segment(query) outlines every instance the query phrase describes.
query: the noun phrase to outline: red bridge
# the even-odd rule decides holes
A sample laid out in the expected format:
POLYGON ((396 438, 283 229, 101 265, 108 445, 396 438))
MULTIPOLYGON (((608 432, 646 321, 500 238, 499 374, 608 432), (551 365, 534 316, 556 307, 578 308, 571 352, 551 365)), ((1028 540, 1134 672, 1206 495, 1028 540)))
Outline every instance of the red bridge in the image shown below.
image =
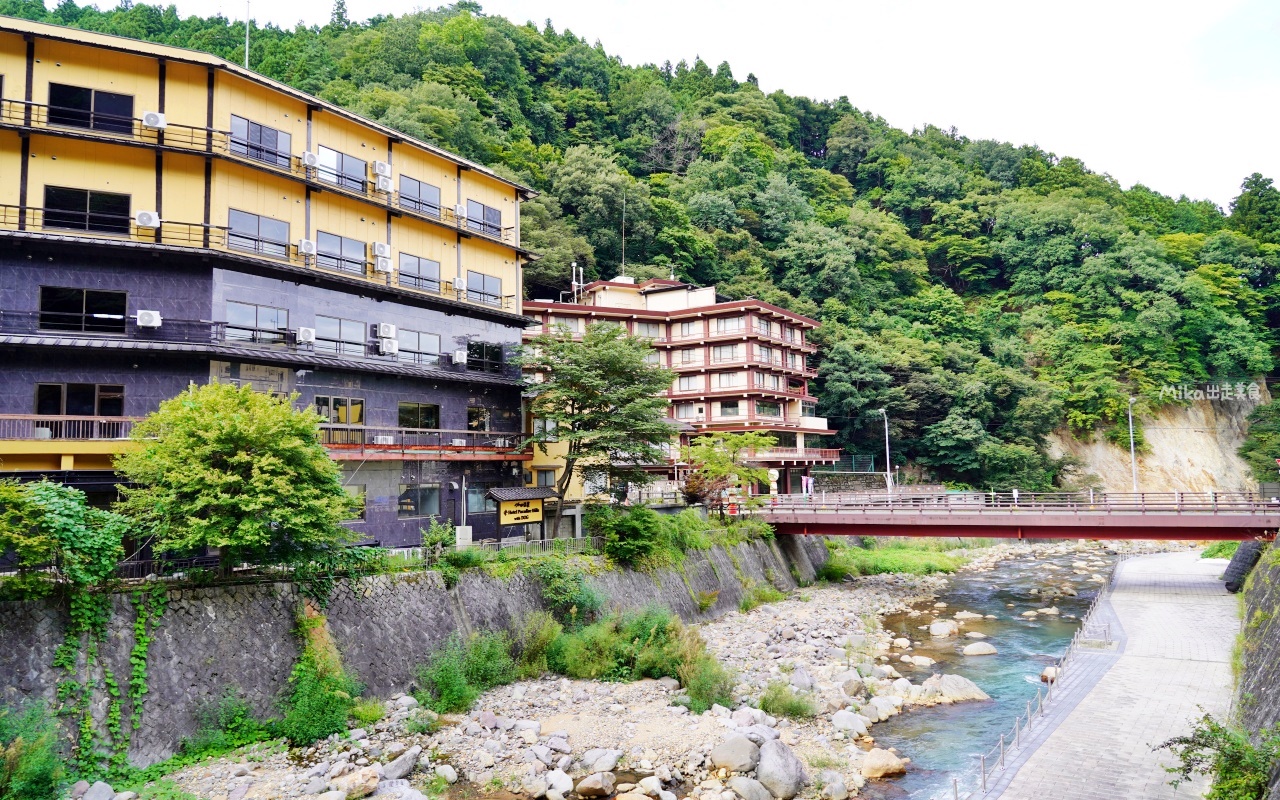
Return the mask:
POLYGON ((897 489, 888 493, 863 493, 766 496, 764 508, 743 512, 763 517, 781 534, 980 537, 1078 539, 1239 540, 1273 536, 1280 527, 1280 500, 1247 493, 1065 493, 995 492, 915 493, 897 489))

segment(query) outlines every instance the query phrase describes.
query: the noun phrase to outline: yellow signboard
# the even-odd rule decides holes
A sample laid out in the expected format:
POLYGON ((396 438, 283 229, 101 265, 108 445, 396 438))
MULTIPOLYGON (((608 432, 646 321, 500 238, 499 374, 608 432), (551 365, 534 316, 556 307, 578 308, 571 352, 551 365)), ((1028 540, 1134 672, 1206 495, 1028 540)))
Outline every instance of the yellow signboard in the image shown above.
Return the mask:
POLYGON ((501 501, 499 505, 499 525, 515 525, 540 522, 543 520, 543 499, 533 499, 531 500, 501 501))

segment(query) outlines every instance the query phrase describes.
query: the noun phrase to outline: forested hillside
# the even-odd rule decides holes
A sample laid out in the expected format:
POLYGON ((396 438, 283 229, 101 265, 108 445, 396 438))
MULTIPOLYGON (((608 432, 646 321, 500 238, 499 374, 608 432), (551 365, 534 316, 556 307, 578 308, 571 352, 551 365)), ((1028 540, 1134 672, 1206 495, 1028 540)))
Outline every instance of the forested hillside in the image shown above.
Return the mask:
MULTIPOLYGON (((1227 214, 1209 201, 1169 198, 1139 185, 1127 190, 1076 159, 933 127, 904 133, 847 98, 821 101, 759 90, 755 76, 736 77, 728 63, 629 66, 566 29, 513 23, 468 2, 405 16, 350 22, 340 0, 328 26, 253 29, 250 62, 254 70, 497 168, 543 192, 523 212, 524 242, 544 257, 528 270, 530 296, 547 296, 567 284, 571 260, 587 266, 588 276, 613 277, 622 263, 624 198, 626 271, 639 277, 674 274, 734 296, 752 295, 822 319, 821 410, 840 431, 840 444, 868 454, 881 451, 881 407, 889 413, 896 457, 925 466, 945 481, 984 487, 1044 487, 1070 476, 1044 452, 1045 434, 1065 422, 1080 434, 1123 436, 1129 396, 1139 396, 1139 412, 1160 403, 1161 386, 1257 376, 1271 370, 1280 308, 1280 193, 1261 175, 1249 176, 1227 214)), ((105 13, 67 0, 50 10, 38 0, 0 0, 1 13, 205 50, 239 63, 243 59, 244 23, 191 17, 140 3, 105 13)))

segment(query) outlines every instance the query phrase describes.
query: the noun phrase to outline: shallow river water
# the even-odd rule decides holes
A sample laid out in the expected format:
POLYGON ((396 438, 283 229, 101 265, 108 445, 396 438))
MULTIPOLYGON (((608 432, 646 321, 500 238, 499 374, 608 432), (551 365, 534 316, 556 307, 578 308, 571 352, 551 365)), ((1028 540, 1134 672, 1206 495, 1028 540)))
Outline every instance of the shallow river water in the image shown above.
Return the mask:
MULTIPOLYGON (((914 709, 875 726, 872 732, 879 747, 896 747, 901 755, 912 758, 906 777, 868 783, 859 796, 887 800, 949 800, 952 796, 952 778, 959 778, 961 796, 977 782, 978 756, 994 747, 1001 732, 1010 730, 1016 715, 1025 713, 1027 701, 1036 698, 1041 670, 1061 656, 1101 585, 1086 575, 1075 575, 1070 564, 1081 556, 1074 554, 1037 559, 1023 558, 1001 562, 990 571, 957 574, 937 600, 948 605, 936 613, 945 618, 962 609, 999 618, 968 621, 962 631, 981 631, 998 650, 997 655, 965 657, 959 649, 975 640, 963 637, 931 642, 927 630, 918 629, 933 617, 933 602, 916 606, 929 614, 916 617, 900 614, 885 617, 884 629, 922 643, 912 651, 938 660, 934 671, 964 675, 993 697, 991 701, 914 709), (1079 595, 1050 598, 1029 592, 1066 584, 1074 586, 1079 595), (1019 616, 1023 611, 1054 605, 1062 616, 1039 616, 1029 621, 1019 616)), ((1108 567, 1089 570, 1107 576, 1114 558, 1107 555, 1108 567)))

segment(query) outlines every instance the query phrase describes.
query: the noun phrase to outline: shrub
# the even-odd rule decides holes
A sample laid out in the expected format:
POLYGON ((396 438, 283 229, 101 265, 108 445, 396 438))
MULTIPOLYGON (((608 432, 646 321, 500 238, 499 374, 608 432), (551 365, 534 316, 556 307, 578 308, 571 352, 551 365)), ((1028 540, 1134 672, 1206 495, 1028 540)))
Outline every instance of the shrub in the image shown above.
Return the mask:
POLYGON ((782 681, 774 681, 769 683, 761 697, 759 706, 761 710, 776 717, 805 718, 814 717, 817 713, 817 707, 812 698, 806 695, 797 693, 789 684, 782 681))
POLYGON ((720 590, 712 590, 700 592, 696 595, 696 600, 699 611, 704 613, 714 606, 720 594, 720 590))
POLYGON ((465 711, 471 707, 479 693, 467 680, 464 665, 466 653, 460 638, 455 635, 450 638, 442 649, 433 654, 427 664, 418 669, 417 677, 421 690, 417 698, 421 704, 438 713, 455 713, 465 711))
POLYGON ((428 709, 419 708, 414 710, 405 722, 405 729, 407 733, 423 735, 437 732, 441 726, 440 716, 428 709))
POLYGON ((359 694, 361 687, 340 670, 327 663, 308 646, 291 674, 292 692, 286 704, 286 713, 280 727, 281 732, 293 746, 302 746, 345 730, 353 703, 353 697, 359 694))
POLYGON ((536 560, 530 569, 540 584, 542 598, 557 620, 569 627, 574 627, 595 618, 603 606, 605 597, 587 584, 586 577, 580 570, 573 568, 564 557, 549 557, 536 560))
POLYGON ((516 666, 511 656, 511 639, 504 633, 488 633, 472 635, 465 649, 463 664, 464 675, 469 683, 481 692, 495 686, 509 684, 517 678, 516 666))
POLYGON ((372 725, 382 719, 385 715, 385 709, 382 702, 374 698, 356 701, 351 708, 350 714, 352 719, 364 726, 372 725))
POLYGON ((1206 559, 1213 558, 1220 558, 1229 559, 1233 557, 1240 544, 1238 541, 1218 541, 1205 548, 1200 557, 1206 559))
POLYGON ((517 671, 520 678, 538 678, 548 670, 548 651, 564 629, 548 612, 534 612, 525 619, 516 638, 516 650, 518 654, 517 671))
POLYGON ((1270 775, 1280 756, 1280 726, 1259 732, 1256 745, 1246 731, 1226 726, 1206 713, 1193 727, 1190 735, 1171 738, 1158 747, 1172 750, 1181 762, 1177 767, 1166 767, 1167 771, 1176 776, 1170 783, 1176 787, 1196 774, 1212 776, 1212 786, 1205 800, 1262 800, 1266 795, 1270 775))
POLYGON ((226 752, 248 744, 272 738, 272 722, 264 723, 255 718, 249 705, 234 689, 228 689, 221 698, 198 707, 196 711, 197 731, 191 737, 183 739, 180 744, 180 753, 189 759, 194 759, 226 752))
POLYGON ((36 703, 13 707, 0 707, 0 800, 57 800, 64 771, 57 749, 57 730, 55 721, 44 705, 36 703))
POLYGON ((786 594, 769 584, 753 584, 749 586, 740 604, 740 611, 746 613, 765 603, 782 601, 786 599, 786 594))
POLYGON ((599 514, 597 520, 604 537, 603 549, 606 555, 624 565, 632 566, 655 552, 663 543, 665 528, 662 518, 650 508, 637 506, 624 513, 599 514))
POLYGON ((679 652, 680 664, 676 673, 690 699, 689 708, 695 713, 701 713, 717 703, 727 707, 732 705, 732 690, 736 680, 734 674, 720 663, 706 648, 705 642, 693 628, 684 628, 681 632, 679 652))

